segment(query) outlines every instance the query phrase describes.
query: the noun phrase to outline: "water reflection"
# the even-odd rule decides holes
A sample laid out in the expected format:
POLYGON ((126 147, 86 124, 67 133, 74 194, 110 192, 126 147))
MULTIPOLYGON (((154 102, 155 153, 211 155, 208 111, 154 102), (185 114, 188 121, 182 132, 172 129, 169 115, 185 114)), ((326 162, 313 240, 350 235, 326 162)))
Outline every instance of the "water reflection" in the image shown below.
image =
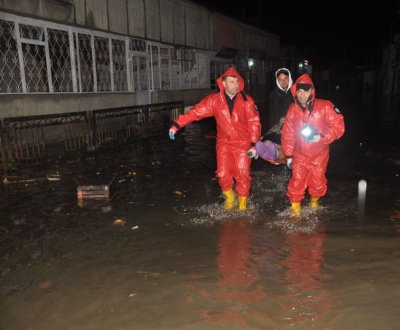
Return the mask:
POLYGON ((258 277, 257 270, 250 261, 250 240, 251 228, 248 220, 234 220, 226 220, 221 229, 219 244, 219 253, 217 258, 217 262, 220 280, 219 283, 220 290, 219 297, 224 298, 237 299, 241 301, 250 302, 265 296, 260 285, 258 285, 254 288, 249 290, 254 282, 258 277))
POLYGON ((218 253, 216 257, 217 271, 216 283, 207 285, 196 292, 203 298, 199 310, 201 318, 211 325, 238 326, 243 329, 256 328, 280 327, 286 323, 288 327, 296 326, 303 327, 320 325, 329 326, 335 319, 331 313, 333 306, 332 300, 324 284, 326 277, 323 271, 323 246, 326 237, 322 223, 318 225, 312 233, 299 232, 281 233, 270 233, 261 231, 245 219, 228 219, 221 226, 218 242, 218 253), (272 243, 268 238, 271 234, 274 238, 272 243))
POLYGON ((323 281, 325 276, 321 268, 323 261, 323 244, 325 240, 325 234, 322 224, 319 224, 317 228, 311 233, 306 233, 300 232, 287 234, 285 242, 288 248, 288 255, 286 259, 281 262, 284 268, 284 280, 283 284, 286 288, 287 292, 280 305, 282 309, 284 319, 288 321, 291 325, 299 325, 306 321, 314 321, 320 319, 329 314, 332 309, 332 302, 327 291, 324 287, 323 281))
POLYGON ((218 254, 216 259, 218 270, 217 288, 209 292, 201 291, 202 296, 207 298, 212 304, 206 309, 204 308, 200 310, 201 316, 209 322, 215 324, 235 324, 247 327, 252 319, 267 316, 250 307, 251 306, 266 296, 264 288, 261 284, 258 272, 255 264, 251 262, 250 244, 251 226, 248 220, 244 219, 228 219, 222 224, 218 244, 218 254))

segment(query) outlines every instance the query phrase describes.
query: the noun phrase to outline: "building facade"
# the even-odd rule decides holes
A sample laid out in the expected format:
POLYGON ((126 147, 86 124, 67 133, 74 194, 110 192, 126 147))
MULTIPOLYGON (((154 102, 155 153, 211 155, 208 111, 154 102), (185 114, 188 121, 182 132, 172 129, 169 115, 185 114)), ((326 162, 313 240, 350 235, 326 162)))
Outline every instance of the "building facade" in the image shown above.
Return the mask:
POLYGON ((256 28, 210 10, 194 2, 179 0, 0 0, 0 98, 0 118, 86 111, 99 109, 178 101, 183 101, 185 105, 193 104, 217 88, 214 80, 229 66, 234 65, 245 78, 249 93, 253 95, 259 104, 265 104, 268 87, 271 83, 270 75, 280 63, 280 40, 278 36, 256 28))

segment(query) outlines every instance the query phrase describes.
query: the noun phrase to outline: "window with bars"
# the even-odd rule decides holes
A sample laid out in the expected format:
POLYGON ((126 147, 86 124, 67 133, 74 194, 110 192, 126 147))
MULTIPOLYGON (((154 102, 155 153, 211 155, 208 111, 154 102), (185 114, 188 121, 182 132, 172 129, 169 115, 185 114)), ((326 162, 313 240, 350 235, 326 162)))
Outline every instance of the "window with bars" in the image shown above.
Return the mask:
POLYGON ((112 40, 112 50, 113 58, 112 64, 113 68, 112 73, 113 71, 113 91, 128 91, 127 78, 126 53, 125 42, 121 40, 112 40))
POLYGON ((143 40, 131 38, 129 40, 129 57, 128 64, 129 62, 130 81, 131 91, 143 91, 148 89, 148 74, 147 51, 146 42, 143 40))
POLYGON ((0 65, 1 69, 0 76, 0 93, 22 93, 22 87, 20 71, 17 43, 15 36, 15 24, 12 22, 0 20, 0 65))
POLYGON ((68 32, 54 29, 48 29, 48 43, 50 59, 50 66, 53 88, 54 92, 73 92, 73 85, 71 63, 71 57, 69 51, 70 47, 69 42, 70 42, 68 32))
POLYGON ((165 90, 199 88, 209 88, 210 66, 210 59, 207 53, 203 51, 169 45, 92 30, 59 24, 31 18, 24 18, 11 14, 2 14, 0 21, 0 94, 11 93, 67 93, 114 92, 154 90, 165 90))

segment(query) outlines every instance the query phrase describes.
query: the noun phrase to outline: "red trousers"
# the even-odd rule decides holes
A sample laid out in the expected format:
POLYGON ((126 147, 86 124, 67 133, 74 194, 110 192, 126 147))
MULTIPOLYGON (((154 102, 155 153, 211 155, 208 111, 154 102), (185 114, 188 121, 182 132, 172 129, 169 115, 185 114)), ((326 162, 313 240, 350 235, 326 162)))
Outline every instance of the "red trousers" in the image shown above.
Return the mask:
POLYGON ((288 185, 287 195, 292 203, 297 202, 301 202, 305 195, 306 188, 311 196, 320 198, 325 195, 327 190, 327 180, 325 175, 329 158, 329 151, 311 158, 306 156, 297 154, 293 156, 292 169, 292 175, 288 185))
POLYGON ((236 181, 236 191, 239 196, 247 197, 249 194, 251 179, 250 173, 251 159, 248 157, 247 152, 250 146, 237 146, 218 143, 216 148, 217 156, 217 168, 216 173, 221 189, 224 191, 231 189, 236 181))

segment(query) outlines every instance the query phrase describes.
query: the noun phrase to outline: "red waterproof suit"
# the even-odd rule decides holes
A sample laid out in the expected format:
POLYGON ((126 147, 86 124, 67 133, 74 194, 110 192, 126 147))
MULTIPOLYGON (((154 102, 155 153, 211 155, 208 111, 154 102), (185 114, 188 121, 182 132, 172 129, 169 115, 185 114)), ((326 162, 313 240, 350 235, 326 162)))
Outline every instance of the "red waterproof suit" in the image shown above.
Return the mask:
POLYGON ((217 160, 217 167, 216 174, 218 178, 220 187, 224 191, 231 189, 236 179, 236 190, 239 196, 247 197, 249 194, 251 178, 250 175, 250 167, 251 161, 247 154, 248 149, 258 141, 261 130, 258 111, 256 110, 254 102, 252 98, 243 92, 244 86, 244 80, 234 68, 229 68, 222 76, 217 79, 217 83, 220 91, 206 97, 201 101, 190 109, 186 114, 180 115, 173 125, 178 130, 182 127, 192 122, 208 117, 214 116, 217 124, 217 142, 216 146, 217 160), (230 113, 225 96, 224 89, 222 82, 224 76, 234 76, 238 77, 240 91, 236 97, 232 113, 230 113))
POLYGON ((329 144, 338 139, 342 136, 345 130, 344 120, 342 115, 338 109, 328 100, 315 99, 315 91, 313 83, 308 74, 302 74, 291 87, 291 92, 295 101, 289 108, 281 134, 282 149, 285 156, 293 156, 292 169, 292 176, 288 185, 287 195, 292 203, 299 202, 304 198, 305 190, 308 188, 309 195, 315 197, 320 197, 324 196, 327 190, 327 181, 325 174, 329 158, 329 144), (304 111, 296 101, 296 85, 301 82, 311 84, 313 88, 311 100, 304 111), (321 137, 320 141, 314 143, 306 142, 301 134, 302 129, 307 123, 311 124, 317 130, 321 137))

